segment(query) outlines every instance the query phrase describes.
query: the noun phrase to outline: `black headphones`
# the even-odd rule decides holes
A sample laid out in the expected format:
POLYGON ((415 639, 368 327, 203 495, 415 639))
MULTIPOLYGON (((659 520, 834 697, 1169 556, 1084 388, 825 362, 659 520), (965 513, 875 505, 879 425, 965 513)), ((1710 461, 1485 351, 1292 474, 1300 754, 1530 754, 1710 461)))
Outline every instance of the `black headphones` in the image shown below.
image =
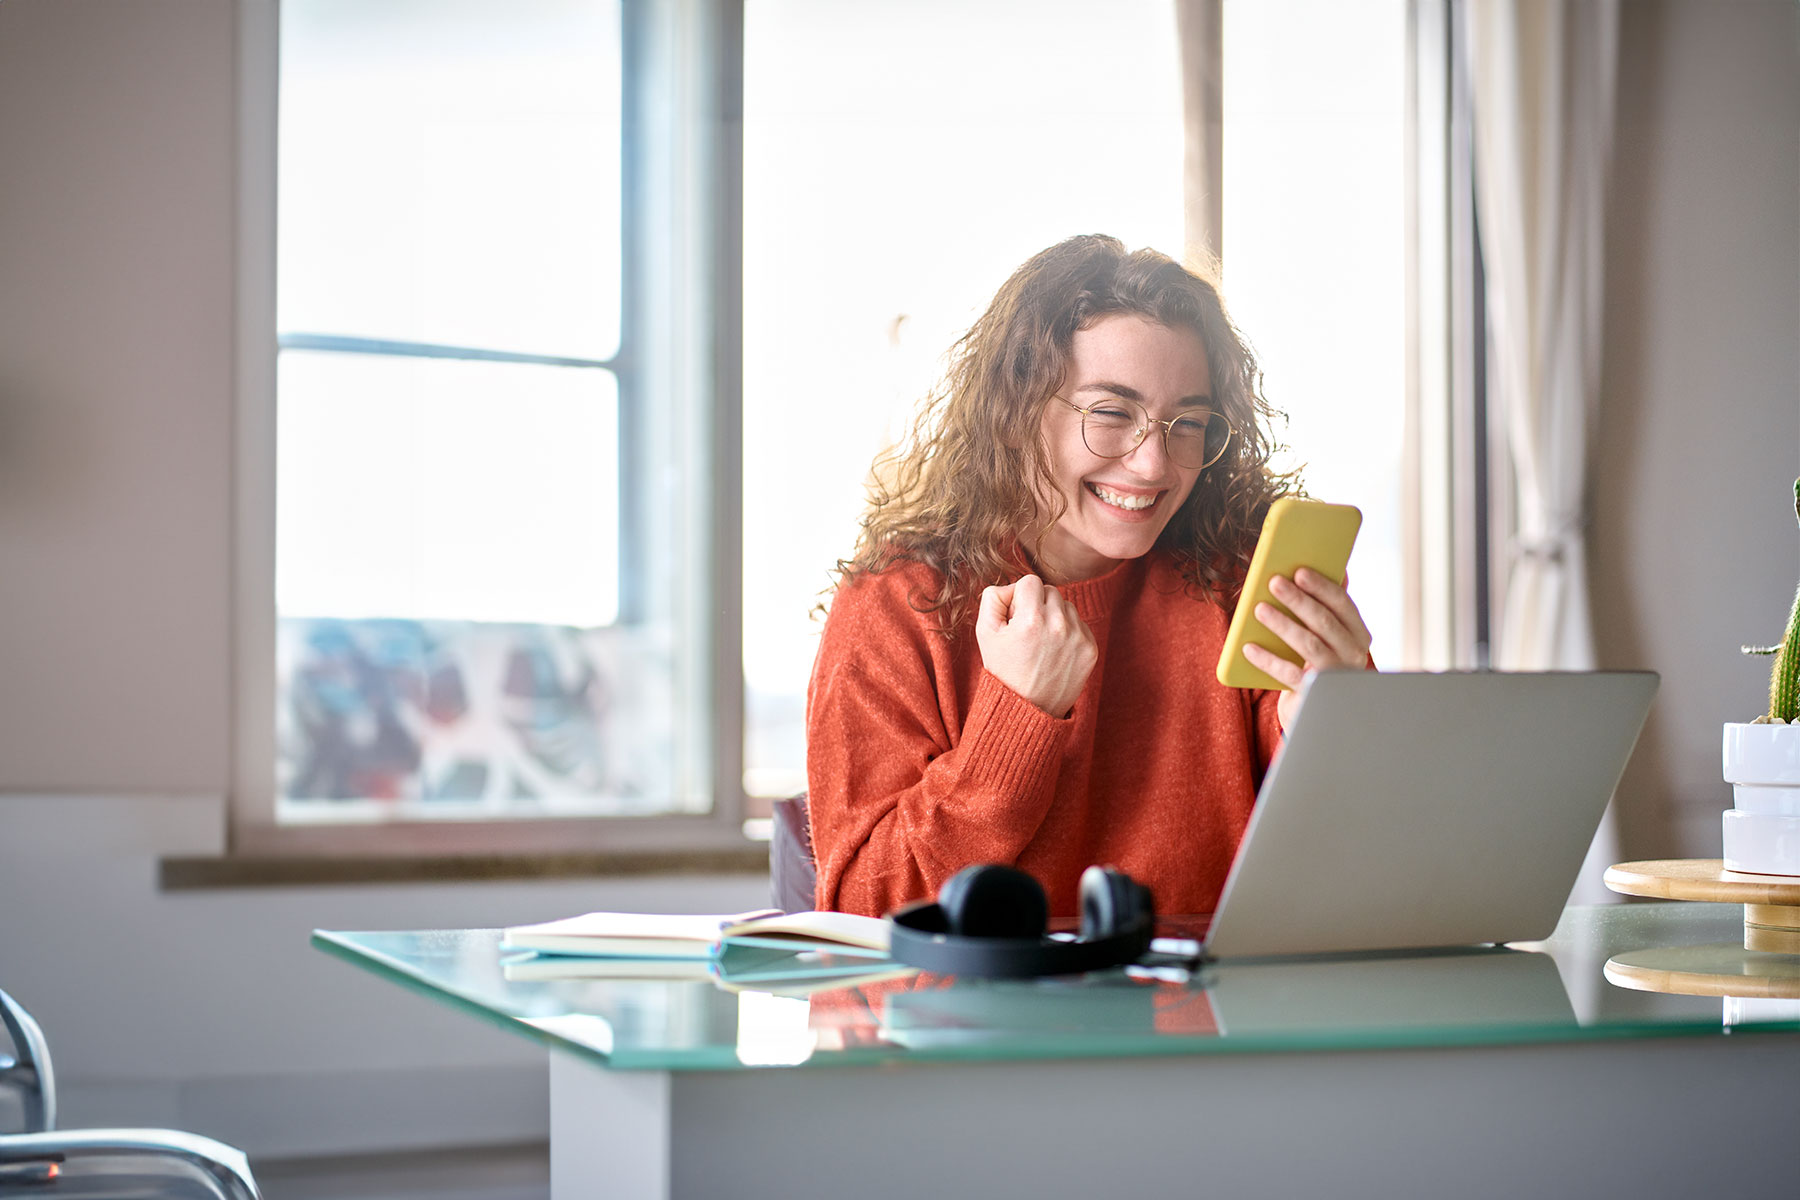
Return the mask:
POLYGON ((966 867, 944 883, 936 902, 920 901, 890 914, 891 956, 896 962, 939 974, 994 978, 1026 978, 1093 971, 1135 961, 1149 949, 1154 927, 1154 905, 1149 889, 1113 867, 1089 866, 1080 880, 1081 919, 1079 940, 1069 941, 1046 937, 1048 906, 1042 886, 1031 875, 1011 867, 987 864, 966 867))

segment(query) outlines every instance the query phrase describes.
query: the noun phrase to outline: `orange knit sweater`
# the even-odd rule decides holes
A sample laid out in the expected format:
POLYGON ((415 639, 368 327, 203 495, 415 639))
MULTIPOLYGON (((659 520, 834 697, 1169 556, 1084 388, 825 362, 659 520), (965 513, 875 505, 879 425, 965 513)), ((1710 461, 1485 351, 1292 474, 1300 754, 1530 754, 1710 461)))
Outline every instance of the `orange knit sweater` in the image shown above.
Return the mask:
POLYGON ((1213 677, 1230 614, 1191 591, 1167 556, 1154 552, 1097 578, 1061 588, 1097 638, 1099 658, 1071 715, 1051 718, 982 669, 972 611, 950 639, 935 631, 936 616, 915 611, 908 597, 936 595, 938 576, 926 566, 907 564, 848 583, 834 596, 808 691, 808 773, 820 908, 880 915, 912 900, 931 897, 948 877, 971 862, 1007 863, 1024 869, 1045 885, 1053 916, 1078 915, 1078 876, 1091 863, 1115 865, 1149 886, 1161 914, 1212 912, 1279 738, 1275 693, 1227 689, 1213 677))

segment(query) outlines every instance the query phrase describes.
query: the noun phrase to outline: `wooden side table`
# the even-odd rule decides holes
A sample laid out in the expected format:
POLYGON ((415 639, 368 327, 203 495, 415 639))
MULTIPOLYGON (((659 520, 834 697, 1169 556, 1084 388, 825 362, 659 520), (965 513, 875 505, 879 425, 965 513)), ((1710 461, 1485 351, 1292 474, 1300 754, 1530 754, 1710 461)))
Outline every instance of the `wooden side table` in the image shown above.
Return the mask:
POLYGON ((1744 949, 1783 954, 1800 954, 1800 877, 1760 875, 1725 870, 1722 858, 1638 861, 1615 864, 1604 873, 1604 884, 1621 894, 1674 900, 1743 903, 1745 912, 1744 949))

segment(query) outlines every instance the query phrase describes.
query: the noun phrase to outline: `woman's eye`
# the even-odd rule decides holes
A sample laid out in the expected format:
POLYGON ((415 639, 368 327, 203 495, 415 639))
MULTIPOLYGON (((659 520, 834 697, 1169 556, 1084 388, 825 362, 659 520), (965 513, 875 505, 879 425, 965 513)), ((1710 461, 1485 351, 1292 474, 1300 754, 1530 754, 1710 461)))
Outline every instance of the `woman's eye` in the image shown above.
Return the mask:
POLYGON ((1119 408, 1108 406, 1103 406, 1090 409, 1090 415, 1095 418, 1109 421, 1130 422, 1133 418, 1132 414, 1119 408))

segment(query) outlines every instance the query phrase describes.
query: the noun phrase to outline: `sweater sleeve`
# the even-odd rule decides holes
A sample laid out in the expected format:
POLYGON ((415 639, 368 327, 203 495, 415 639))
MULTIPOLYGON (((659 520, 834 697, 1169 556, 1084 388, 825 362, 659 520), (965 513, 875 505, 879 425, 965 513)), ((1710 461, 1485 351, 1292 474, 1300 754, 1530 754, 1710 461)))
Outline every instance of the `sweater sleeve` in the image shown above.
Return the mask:
POLYGON ((958 698, 948 645, 880 579, 839 591, 827 622, 809 693, 807 724, 808 776, 814 847, 819 869, 816 901, 818 908, 881 915, 913 900, 931 897, 952 873, 973 862, 1013 863, 1037 832, 1053 801, 1059 764, 1071 722, 1047 715, 982 669, 970 697, 958 698))

